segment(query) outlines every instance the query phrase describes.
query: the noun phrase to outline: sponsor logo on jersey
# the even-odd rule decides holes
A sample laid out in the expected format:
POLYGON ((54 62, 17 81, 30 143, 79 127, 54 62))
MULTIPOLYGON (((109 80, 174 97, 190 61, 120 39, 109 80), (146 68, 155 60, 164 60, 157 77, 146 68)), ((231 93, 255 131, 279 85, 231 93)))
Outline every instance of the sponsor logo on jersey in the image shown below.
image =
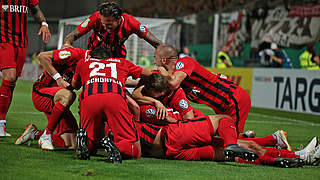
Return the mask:
POLYGON ((183 99, 179 101, 179 104, 180 108, 184 110, 188 108, 189 106, 187 101, 183 99))
POLYGON ((90 20, 89 18, 85 20, 81 25, 82 28, 88 27, 87 26, 90 20))
POLYGON ((59 54, 59 58, 61 59, 65 59, 69 57, 70 55, 71 57, 71 52, 69 51, 60 51, 59 54))
POLYGON ((145 113, 148 119, 149 118, 153 118, 154 117, 156 112, 155 111, 153 108, 150 108, 146 110, 145 113))
POLYGON ((140 30, 143 34, 144 33, 146 32, 146 27, 144 25, 140 25, 140 30))
POLYGON ((176 70, 183 68, 184 68, 184 63, 182 62, 178 62, 176 65, 176 70))
POLYGON ((19 5, 2 5, 2 8, 4 12, 12 12, 10 13, 14 12, 23 13, 28 13, 28 8, 27 6, 19 5))

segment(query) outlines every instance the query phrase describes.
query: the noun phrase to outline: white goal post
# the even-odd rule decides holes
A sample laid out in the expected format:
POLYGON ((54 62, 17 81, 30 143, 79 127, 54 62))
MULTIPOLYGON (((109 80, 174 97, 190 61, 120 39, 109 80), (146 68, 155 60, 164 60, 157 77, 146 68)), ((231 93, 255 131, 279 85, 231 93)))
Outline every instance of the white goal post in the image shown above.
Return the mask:
MULTIPOLYGON (((149 30, 153 34, 159 39, 166 44, 170 44, 176 47, 180 47, 180 33, 181 29, 180 26, 175 23, 175 19, 167 19, 149 18, 135 17, 138 21, 145 25, 149 30)), ((132 34, 125 43, 127 51, 127 59, 131 60, 134 64, 139 64, 139 58, 145 55, 150 61, 150 65, 154 64, 153 63, 153 58, 154 48, 148 43, 134 34, 132 34)), ((84 16, 72 18, 64 19, 60 20, 58 30, 59 35, 58 42, 58 49, 60 49, 63 44, 64 38, 72 31, 82 22, 90 16, 84 16)), ((80 38, 73 43, 73 47, 81 48, 86 49, 87 47, 87 43, 88 39, 92 32, 90 32, 80 38)))

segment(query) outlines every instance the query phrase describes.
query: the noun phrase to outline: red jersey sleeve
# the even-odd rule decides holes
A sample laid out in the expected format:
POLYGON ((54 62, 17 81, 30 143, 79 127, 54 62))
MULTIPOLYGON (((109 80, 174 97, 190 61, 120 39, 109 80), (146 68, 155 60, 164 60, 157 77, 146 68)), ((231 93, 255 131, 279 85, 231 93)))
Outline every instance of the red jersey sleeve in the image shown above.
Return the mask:
POLYGON ((124 13, 123 14, 123 15, 128 22, 128 25, 129 27, 132 31, 133 32, 138 36, 141 38, 145 37, 147 34, 149 30, 148 29, 145 25, 142 24, 136 19, 132 16, 128 14, 124 13))
POLYGON ((88 33, 91 30, 95 28, 97 24, 97 22, 100 23, 100 15, 99 11, 97 11, 88 18, 85 20, 79 25, 78 26, 78 31, 80 32, 80 36, 81 35, 88 33))
POLYGON ((175 92, 171 99, 171 101, 169 103, 169 107, 173 108, 179 112, 181 116, 182 117, 188 112, 192 110, 192 108, 189 101, 188 101, 186 96, 184 92, 181 88, 178 88, 175 92))
POLYGON ((29 3, 29 7, 35 6, 40 2, 37 0, 30 0, 29 3))
POLYGON ((75 80, 81 80, 80 74, 81 70, 80 70, 82 65, 81 64, 85 61, 82 60, 80 61, 79 61, 76 67, 75 72, 73 78, 75 80))
POLYGON ((65 48, 67 49, 53 50, 53 62, 57 64, 64 64, 70 62, 75 59, 77 60, 84 59, 86 55, 88 52, 88 50, 77 48, 65 48))
POLYGON ((142 68, 139 66, 138 66, 127 60, 125 60, 128 66, 129 72, 129 76, 132 76, 134 79, 139 78, 143 69, 144 68, 142 68))
POLYGON ((186 73, 188 76, 192 76, 191 75, 195 68, 197 68, 196 65, 195 60, 189 57, 184 57, 179 59, 178 59, 176 63, 175 72, 177 71, 181 71, 186 73))

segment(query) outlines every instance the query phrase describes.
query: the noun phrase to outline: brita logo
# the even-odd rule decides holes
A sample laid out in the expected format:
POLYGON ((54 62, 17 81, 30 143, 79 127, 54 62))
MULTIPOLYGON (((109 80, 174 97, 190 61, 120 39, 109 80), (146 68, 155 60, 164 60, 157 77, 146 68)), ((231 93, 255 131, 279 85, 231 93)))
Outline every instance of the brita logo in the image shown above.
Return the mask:
POLYGON ((28 13, 28 8, 27 6, 19 5, 21 6, 15 5, 2 5, 2 8, 4 12, 12 12, 10 13, 14 12, 23 13, 28 13))

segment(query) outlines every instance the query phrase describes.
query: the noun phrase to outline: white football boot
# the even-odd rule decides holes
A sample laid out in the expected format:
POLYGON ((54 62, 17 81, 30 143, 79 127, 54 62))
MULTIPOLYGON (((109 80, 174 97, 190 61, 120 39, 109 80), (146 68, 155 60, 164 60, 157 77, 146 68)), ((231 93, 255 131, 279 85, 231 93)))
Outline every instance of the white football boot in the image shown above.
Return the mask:
POLYGON ((39 137, 38 143, 39 147, 44 150, 48 150, 50 151, 54 150, 54 148, 52 144, 52 139, 51 134, 46 134, 46 130, 40 138, 39 137))
POLYGON ((287 140, 286 132, 283 130, 279 130, 272 134, 272 135, 277 141, 276 147, 280 149, 285 149, 291 151, 292 149, 287 140))
POLYGON ((38 131, 37 127, 33 124, 29 123, 31 124, 28 124, 26 128, 25 129, 25 130, 22 135, 18 138, 17 139, 14 143, 14 144, 19 145, 23 144, 29 141, 29 140, 33 140, 35 139, 35 135, 36 135, 38 131))
POLYGON ((304 161, 306 165, 310 165, 317 166, 320 164, 320 147, 318 144, 318 146, 311 150, 311 152, 308 152, 310 153, 304 155, 300 155, 304 161))
POLYGON ((6 125, 5 120, 0 120, 4 122, 0 122, 0 137, 7 137, 12 135, 6 132, 5 131, 6 127, 5 123, 6 125))
POLYGON ((300 155, 307 154, 311 152, 312 150, 318 146, 318 137, 314 137, 307 146, 303 149, 295 152, 295 154, 300 155))

